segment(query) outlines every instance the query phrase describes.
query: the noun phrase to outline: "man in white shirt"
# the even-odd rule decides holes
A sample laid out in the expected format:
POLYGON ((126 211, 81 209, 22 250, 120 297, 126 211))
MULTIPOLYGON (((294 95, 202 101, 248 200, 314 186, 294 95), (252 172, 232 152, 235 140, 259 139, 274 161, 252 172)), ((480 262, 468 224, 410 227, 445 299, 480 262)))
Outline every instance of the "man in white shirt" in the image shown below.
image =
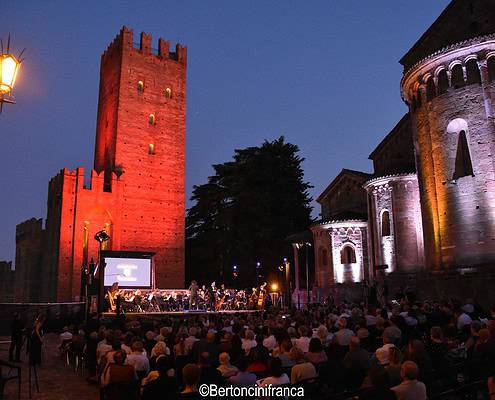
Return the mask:
POLYGON ((393 338, 390 337, 384 333, 382 336, 383 344, 383 346, 379 348, 375 351, 375 357, 378 362, 381 366, 386 366, 389 364, 390 348, 395 347, 393 343, 393 338))
POLYGON ((399 385, 391 388, 391 390, 395 392, 397 400, 427 400, 426 388, 425 384, 417 380, 418 372, 418 368, 417 364, 411 361, 407 361, 402 364, 401 373, 402 383, 399 385))
POLYGON ((149 361, 147 357, 143 351, 143 344, 140 340, 136 340, 131 344, 132 353, 127 356, 126 360, 126 364, 133 366, 138 376, 145 376, 149 373, 150 369, 149 361))

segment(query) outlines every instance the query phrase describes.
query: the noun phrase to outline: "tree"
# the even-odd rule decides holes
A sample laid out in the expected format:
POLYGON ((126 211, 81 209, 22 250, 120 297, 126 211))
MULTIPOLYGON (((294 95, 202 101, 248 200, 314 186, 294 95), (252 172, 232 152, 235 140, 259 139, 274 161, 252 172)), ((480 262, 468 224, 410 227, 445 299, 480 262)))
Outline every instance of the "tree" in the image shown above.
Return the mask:
POLYGON ((236 284, 240 287, 254 284, 256 280, 255 266, 258 261, 262 263, 265 275, 275 271, 282 261, 283 257, 288 255, 288 245, 285 239, 288 235, 307 229, 311 221, 311 200, 308 191, 312 186, 304 181, 304 174, 300 164, 305 160, 298 156, 299 149, 295 144, 286 143, 283 136, 271 142, 266 141, 259 147, 252 147, 236 150, 232 161, 214 166, 215 175, 209 177, 206 184, 195 186, 191 200, 196 203, 187 211, 186 226, 187 248, 186 259, 188 277, 206 283, 212 280, 224 281, 229 285, 236 284), (239 282, 233 281, 232 268, 235 264, 239 270, 239 282))

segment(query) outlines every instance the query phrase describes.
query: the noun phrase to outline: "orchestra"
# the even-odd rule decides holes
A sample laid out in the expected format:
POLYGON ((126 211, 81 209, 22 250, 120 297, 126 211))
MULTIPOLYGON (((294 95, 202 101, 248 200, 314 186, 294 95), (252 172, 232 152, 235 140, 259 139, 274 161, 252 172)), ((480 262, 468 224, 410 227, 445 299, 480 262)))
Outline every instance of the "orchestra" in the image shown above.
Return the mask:
POLYGON ((107 307, 108 312, 117 313, 136 313, 198 311, 209 311, 218 312, 230 310, 263 310, 267 299, 266 282, 258 288, 254 287, 251 291, 243 290, 227 289, 223 283, 217 289, 215 281, 207 288, 205 286, 199 287, 196 281, 192 281, 188 290, 142 289, 120 289, 118 283, 114 283, 107 291, 106 295, 107 307))

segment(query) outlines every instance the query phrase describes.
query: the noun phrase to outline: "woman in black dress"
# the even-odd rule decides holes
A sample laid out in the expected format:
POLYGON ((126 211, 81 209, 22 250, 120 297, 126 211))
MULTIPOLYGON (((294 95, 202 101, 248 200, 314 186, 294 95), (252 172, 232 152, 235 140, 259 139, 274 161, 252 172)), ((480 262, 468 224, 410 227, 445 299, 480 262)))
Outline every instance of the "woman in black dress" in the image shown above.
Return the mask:
POLYGON ((42 330, 45 319, 44 315, 39 315, 34 323, 32 331, 30 336, 29 349, 29 364, 35 366, 41 364, 42 354, 42 342, 43 330, 42 330))

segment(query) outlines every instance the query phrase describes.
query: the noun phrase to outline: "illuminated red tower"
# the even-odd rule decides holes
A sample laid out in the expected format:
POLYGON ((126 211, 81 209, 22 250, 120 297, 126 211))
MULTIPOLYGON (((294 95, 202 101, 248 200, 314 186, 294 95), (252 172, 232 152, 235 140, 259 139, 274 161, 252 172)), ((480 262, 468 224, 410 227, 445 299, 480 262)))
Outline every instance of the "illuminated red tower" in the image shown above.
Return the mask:
POLYGON ((83 167, 72 171, 65 168, 49 182, 48 208, 43 255, 43 278, 40 298, 52 301, 73 301, 81 295, 81 266, 98 257, 98 244, 93 238, 96 232, 104 229, 112 238, 104 247, 109 250, 155 251, 155 286, 161 288, 179 288, 184 286, 185 195, 185 129, 187 48, 177 45, 174 52, 169 52, 169 43, 162 39, 158 40, 158 51, 151 48, 151 36, 142 33, 139 45, 135 48, 132 31, 124 27, 102 56, 94 165, 90 178, 85 180, 83 167))
POLYGON ((102 56, 101 61, 99 98, 94 167, 98 173, 104 172, 104 190, 112 190, 112 171, 123 180, 123 201, 119 227, 114 226, 110 234, 113 238, 112 248, 116 250, 132 250, 155 251, 156 287, 182 287, 184 283, 185 170, 186 78, 187 48, 177 44, 174 52, 169 52, 169 42, 159 38, 157 50, 152 49, 151 36, 141 32, 139 47, 134 47, 132 31, 124 27, 102 56))

